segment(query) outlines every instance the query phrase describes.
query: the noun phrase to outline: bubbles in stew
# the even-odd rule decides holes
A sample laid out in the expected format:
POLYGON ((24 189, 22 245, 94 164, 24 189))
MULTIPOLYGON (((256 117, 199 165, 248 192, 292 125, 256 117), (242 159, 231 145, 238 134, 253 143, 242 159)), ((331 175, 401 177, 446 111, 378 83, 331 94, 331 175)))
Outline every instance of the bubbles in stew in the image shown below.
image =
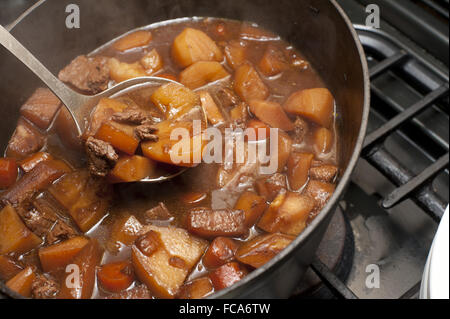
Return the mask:
MULTIPOLYGON (((59 100, 46 88, 38 88, 20 108, 20 118, 0 164, 0 278, 9 288, 28 298, 202 298, 233 285, 255 269, 264 265, 293 241, 319 213, 333 193, 339 172, 334 98, 312 67, 296 49, 275 34, 253 24, 220 19, 196 18, 165 22, 130 32, 90 54, 77 57, 59 72, 59 78, 75 90, 87 94, 96 94, 121 81, 142 76, 164 77, 173 81, 158 88, 144 88, 113 98, 102 99, 87 119, 89 126, 80 139, 74 132, 71 119, 59 100), (208 127, 220 132, 256 129, 255 134, 244 138, 245 156, 241 161, 197 164, 189 161, 205 149, 204 135, 208 127), (270 155, 277 165, 270 174, 261 174, 258 161, 249 161, 249 144, 269 148, 276 138, 276 152, 270 155), (171 155, 177 152, 170 136, 175 127, 188 130, 188 145, 198 138, 200 149, 193 147, 183 161, 175 163, 171 155), (147 177, 159 176, 181 165, 189 168, 184 174, 163 183, 150 184, 135 182, 147 177), (200 134, 193 129, 194 119, 200 122, 200 134)), ((223 138, 221 160, 226 156, 227 143, 237 143, 223 138)))

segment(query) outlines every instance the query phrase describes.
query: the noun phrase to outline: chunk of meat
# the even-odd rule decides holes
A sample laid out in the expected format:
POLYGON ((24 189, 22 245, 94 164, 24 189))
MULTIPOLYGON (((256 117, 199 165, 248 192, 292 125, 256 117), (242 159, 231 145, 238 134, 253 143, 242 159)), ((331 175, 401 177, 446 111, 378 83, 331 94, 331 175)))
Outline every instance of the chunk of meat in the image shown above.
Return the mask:
POLYGON ((333 165, 322 165, 315 167, 311 167, 309 173, 311 178, 315 180, 318 180, 323 182, 332 183, 335 179, 337 175, 339 170, 337 166, 333 165))
POLYGON ((121 52, 122 52, 135 48, 142 47, 147 45, 151 42, 152 38, 152 35, 150 31, 144 30, 139 30, 126 35, 117 40, 113 45, 113 48, 121 52))
POLYGON ((37 209, 30 207, 31 208, 19 206, 16 210, 18 214, 21 218, 25 225, 34 233, 39 236, 43 238, 56 222, 57 218, 56 214, 48 215, 41 214, 37 209))
POLYGON ((211 243, 204 255, 202 260, 204 266, 210 269, 214 269, 219 267, 232 260, 238 248, 238 244, 232 239, 225 237, 216 237, 211 243))
POLYGON ((170 212, 163 202, 160 202, 158 205, 148 210, 144 213, 144 217, 146 222, 149 223, 156 220, 165 221, 173 219, 174 217, 170 212))
POLYGON ((252 65, 247 63, 242 65, 235 71, 234 80, 234 89, 241 99, 248 103, 252 100, 265 100, 269 95, 269 90, 262 80, 257 72, 252 65))
POLYGON ((52 183, 64 174, 71 171, 67 164, 58 160, 49 160, 44 162, 39 163, 33 170, 26 174, 5 192, 1 194, 0 199, 4 202, 9 203, 15 206, 23 202, 31 199, 34 195, 50 186, 52 183))
POLYGON ((245 62, 247 58, 247 51, 245 43, 240 41, 233 40, 228 43, 225 48, 225 54, 227 62, 233 69, 235 69, 245 63, 245 62))
POLYGON ((288 68, 288 64, 284 55, 277 47, 270 45, 266 49, 263 56, 258 65, 260 71, 266 76, 274 76, 281 73, 288 68))
POLYGON ((62 280, 62 286, 57 298, 68 299, 87 299, 91 298, 94 289, 96 276, 96 268, 100 263, 103 253, 98 243, 95 239, 91 239, 76 256, 72 259, 71 264, 78 266, 79 272, 79 285, 68 285, 64 283, 73 283, 73 272, 68 272, 62 280))
POLYGON ((71 84, 76 88, 86 93, 95 94, 107 89, 109 78, 108 58, 102 57, 88 57, 84 55, 80 55, 72 61, 70 64, 60 71, 58 76, 61 81, 71 84))
POLYGON ((279 103, 261 100, 252 100, 249 102, 250 110, 251 112, 262 121, 271 126, 272 127, 281 129, 285 131, 290 131, 294 129, 294 125, 284 111, 282 107, 279 103))
POLYGON ((45 130, 49 127, 61 105, 61 101, 50 90, 46 88, 38 88, 26 102, 22 106, 20 110, 21 115, 27 119, 41 129, 45 130))
POLYGON ((60 219, 58 219, 51 229, 47 231, 46 237, 46 243, 49 244, 53 244, 60 241, 69 239, 78 235, 78 233, 74 228, 70 226, 65 222, 60 219))
MULTIPOLYGON (((159 234, 158 242, 155 249, 152 248, 152 253, 150 257, 143 253, 142 250, 147 251, 142 247, 138 248, 137 246, 132 246, 132 260, 137 277, 142 282, 159 298, 174 298, 191 270, 199 260, 207 246, 207 242, 190 235, 185 229, 170 227, 158 227, 150 225, 146 229, 159 234)), ((149 240, 148 245, 154 246, 153 242, 149 240)))
POLYGON ((0 280, 6 281, 10 279, 19 273, 23 268, 20 264, 11 257, 6 255, 0 255, 0 280))
POLYGON ((244 211, 245 215, 245 224, 249 227, 253 226, 265 210, 267 207, 267 205, 264 197, 260 196, 253 192, 249 191, 244 191, 239 198, 234 207, 234 209, 244 211))
POLYGON ((236 256, 237 260, 245 264, 255 268, 258 268, 264 265, 290 244, 295 238, 295 237, 277 233, 271 234, 260 235, 248 241, 241 245, 237 251, 236 256))
POLYGON ((190 210, 187 216, 187 229, 192 233, 205 238, 213 238, 218 236, 237 237, 247 234, 248 228, 246 225, 246 216, 244 211, 227 209, 221 210, 213 210, 205 208, 195 208, 190 210))
POLYGON ((37 275, 31 286, 31 296, 36 299, 52 299, 56 298, 56 297, 59 292, 59 285, 55 280, 48 278, 44 275, 37 275))
POLYGON ((138 125, 134 130, 134 133, 136 136, 140 141, 144 141, 157 142, 159 139, 158 135, 154 133, 158 133, 158 129, 155 125, 149 124, 138 125))
POLYGON ((181 72, 179 76, 180 82, 184 85, 191 89, 195 89, 203 86, 211 82, 214 82, 229 76, 229 74, 223 67, 219 62, 211 61, 198 61, 193 64, 181 72))
POLYGON ((307 122, 300 117, 297 117, 294 123, 294 142, 297 144, 301 144, 304 140, 309 131, 309 126, 307 122))
POLYGON ((91 137, 89 137, 85 144, 86 152, 88 158, 89 164, 89 170, 92 174, 96 176, 100 176, 104 177, 113 169, 119 159, 119 157, 112 146, 112 145, 107 142, 91 137))
POLYGON ((262 196, 269 202, 273 201, 274 198, 283 190, 287 189, 286 176, 280 173, 276 173, 268 177, 257 180, 255 184, 258 193, 262 196))
POLYGON ((36 277, 35 271, 33 267, 29 266, 20 272, 12 278, 6 282, 6 286, 17 293, 25 297, 30 297, 32 289, 32 284, 36 277))
POLYGON ((223 55, 222 53, 214 41, 204 32, 193 28, 185 28, 174 40, 171 50, 173 59, 179 66, 184 68, 189 66, 198 61, 215 61, 219 62, 223 60, 223 55))
POLYGON ((206 297, 210 295, 214 292, 214 288, 211 281, 209 277, 201 277, 189 282, 184 284, 181 288, 176 298, 183 299, 200 299, 206 297))
POLYGON ((236 262, 230 262, 218 268, 209 274, 211 280, 216 291, 219 290, 224 289, 231 286, 239 281, 247 275, 248 271, 243 266, 236 262))
POLYGON ((236 95, 232 89, 228 88, 222 88, 217 92, 217 96, 223 108, 229 108, 233 107, 237 105, 241 102, 240 98, 236 95))
POLYGON ((112 294, 104 298, 107 299, 152 299, 152 296, 149 290, 146 286, 142 284, 139 284, 134 287, 130 289, 123 291, 119 293, 112 294))
POLYGON ((309 153, 304 153, 292 152, 289 158, 287 165, 287 176, 290 188, 295 191, 297 191, 303 187, 307 182, 309 178, 309 170, 311 166, 312 160, 314 159, 314 155, 309 153))
POLYGON ((16 129, 14 133, 9 141, 6 152, 6 156, 18 159, 22 159, 40 150, 44 145, 46 141, 46 137, 35 128, 32 125, 22 118, 18 122, 16 129))
POLYGON ((139 125, 145 122, 153 122, 154 118, 149 113, 139 109, 135 108, 128 107, 123 111, 114 114, 111 118, 112 120, 123 124, 138 125, 139 125))
POLYGON ((124 183, 135 182, 145 178, 151 176, 155 169, 155 163, 151 160, 145 157, 140 156, 136 155, 130 156, 126 155, 122 155, 119 159, 113 170, 109 173, 108 177, 108 181, 112 183, 124 183))
POLYGON ((89 241, 86 237, 79 236, 61 242, 56 244, 40 248, 38 254, 42 268, 46 272, 50 272, 55 271, 69 264, 74 257, 87 245, 89 241))
POLYGON ((11 186, 16 182, 18 174, 18 168, 16 160, 11 158, 12 159, 6 158, 0 158, 0 189, 4 189, 9 187, 11 186))
POLYGON ((302 116, 324 127, 328 128, 331 124, 334 108, 334 99, 330 91, 324 88, 316 88, 314 89, 309 89, 297 91, 290 96, 283 106, 286 111, 290 113, 302 116))
POLYGON ((313 199, 314 203, 314 210, 317 214, 326 204, 333 194, 335 190, 335 185, 332 184, 314 180, 311 180, 308 184, 304 192, 305 195, 313 199))
POLYGON ((273 233, 280 232, 287 235, 297 236, 299 234, 305 229, 308 218, 314 207, 314 202, 307 196, 296 193, 288 192, 283 200, 277 201, 276 205, 271 205, 266 211, 257 224, 260 228, 268 232, 273 233))

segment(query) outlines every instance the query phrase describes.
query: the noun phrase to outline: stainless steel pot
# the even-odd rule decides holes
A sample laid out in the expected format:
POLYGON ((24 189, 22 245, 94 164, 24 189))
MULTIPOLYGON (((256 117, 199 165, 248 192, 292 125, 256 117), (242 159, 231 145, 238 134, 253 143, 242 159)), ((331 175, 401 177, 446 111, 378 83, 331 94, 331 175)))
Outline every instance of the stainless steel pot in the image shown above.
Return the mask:
MULTIPOLYGON (((321 76, 336 98, 339 107, 338 122, 341 133, 340 140, 341 166, 345 168, 335 193, 321 213, 305 231, 287 248, 264 266, 256 270, 235 285, 215 294, 214 298, 286 298, 292 293, 311 261, 333 214, 336 205, 350 179, 352 171, 358 159, 365 134, 369 107, 369 75, 364 53, 354 29, 342 10, 334 0, 226 0, 98 0, 94 2, 87 0, 76 0, 81 12, 81 29, 67 29, 65 22, 67 15, 66 6, 74 0, 48 0, 40 1, 17 20, 11 27, 11 32, 45 64, 55 74, 76 56, 93 50, 113 38, 131 29, 164 20, 190 16, 208 16, 253 21, 279 34, 299 49, 308 59, 321 76)), ((24 101, 41 83, 13 57, 8 54, 5 49, 0 48, 0 106, 2 117, 0 129, 0 147, 4 149, 15 127, 19 114, 19 107, 24 101)), ((11 297, 19 297, 1 283, 0 290, 11 297)))

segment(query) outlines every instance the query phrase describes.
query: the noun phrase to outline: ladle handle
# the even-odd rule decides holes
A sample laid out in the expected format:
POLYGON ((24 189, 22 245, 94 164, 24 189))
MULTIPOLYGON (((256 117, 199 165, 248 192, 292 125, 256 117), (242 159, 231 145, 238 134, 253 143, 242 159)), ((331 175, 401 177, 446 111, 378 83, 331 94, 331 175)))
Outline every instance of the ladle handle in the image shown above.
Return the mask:
POLYGON ((73 115, 75 110, 71 109, 74 105, 74 101, 79 101, 82 95, 77 93, 70 89, 49 71, 45 66, 12 35, 2 26, 0 24, 0 44, 2 45, 24 64, 47 85, 50 90, 62 101, 73 115))

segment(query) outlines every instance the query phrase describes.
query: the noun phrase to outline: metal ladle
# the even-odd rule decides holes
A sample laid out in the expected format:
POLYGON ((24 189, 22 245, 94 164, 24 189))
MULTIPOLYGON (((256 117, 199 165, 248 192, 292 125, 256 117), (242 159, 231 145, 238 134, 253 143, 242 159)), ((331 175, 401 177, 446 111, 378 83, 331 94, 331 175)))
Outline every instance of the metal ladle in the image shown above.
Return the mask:
MULTIPOLYGON (((76 128, 80 137, 86 128, 86 117, 102 98, 119 96, 124 90, 129 91, 146 87, 158 87, 167 83, 178 83, 168 79, 156 77, 140 77, 124 81, 100 93, 92 96, 84 95, 76 92, 69 88, 49 71, 42 63, 0 24, 0 43, 44 82, 53 93, 60 99, 71 115, 76 125, 76 128)), ((173 178, 181 174, 188 169, 184 167, 178 167, 166 175, 142 179, 138 182, 152 183, 165 181, 173 178)))

